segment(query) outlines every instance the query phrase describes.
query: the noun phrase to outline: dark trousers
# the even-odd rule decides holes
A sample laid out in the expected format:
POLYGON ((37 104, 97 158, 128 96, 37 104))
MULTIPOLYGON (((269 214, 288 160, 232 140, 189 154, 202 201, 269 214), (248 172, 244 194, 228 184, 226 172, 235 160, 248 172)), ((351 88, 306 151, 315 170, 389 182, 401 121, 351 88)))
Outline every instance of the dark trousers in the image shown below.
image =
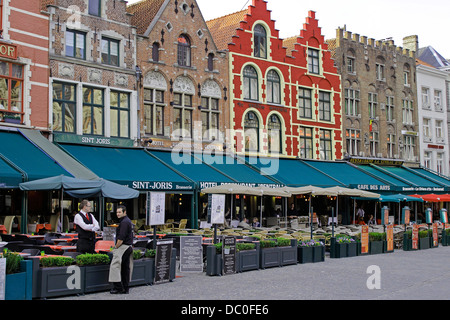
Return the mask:
POLYGON ((78 239, 76 247, 77 247, 77 252, 86 253, 95 253, 95 241, 86 239, 78 239))
POLYGON ((121 282, 114 282, 114 288, 120 291, 128 291, 129 289, 130 275, 130 259, 132 259, 132 257, 133 249, 131 245, 124 253, 122 256, 121 267, 121 282))

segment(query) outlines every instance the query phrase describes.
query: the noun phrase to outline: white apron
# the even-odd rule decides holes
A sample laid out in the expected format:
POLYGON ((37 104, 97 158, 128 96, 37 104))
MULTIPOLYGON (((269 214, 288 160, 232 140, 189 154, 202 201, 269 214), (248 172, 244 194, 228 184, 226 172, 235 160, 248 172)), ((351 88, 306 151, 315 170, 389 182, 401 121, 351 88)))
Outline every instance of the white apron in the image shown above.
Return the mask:
MULTIPOLYGON (((117 249, 113 249, 113 258, 110 265, 109 278, 109 282, 121 282, 121 269, 122 257, 125 252, 130 246, 131 245, 127 245, 123 244, 117 249)), ((131 280, 133 268, 133 253, 131 253, 130 258, 130 282, 131 280)))

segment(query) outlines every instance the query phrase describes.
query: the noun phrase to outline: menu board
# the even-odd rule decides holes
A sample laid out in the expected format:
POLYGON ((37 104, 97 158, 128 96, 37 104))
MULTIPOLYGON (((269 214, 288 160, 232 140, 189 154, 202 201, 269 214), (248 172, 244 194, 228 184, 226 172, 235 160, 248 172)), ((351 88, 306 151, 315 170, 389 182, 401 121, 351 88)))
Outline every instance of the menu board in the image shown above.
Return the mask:
POLYGON ((420 249, 418 248, 419 236, 419 226, 418 224, 414 224, 413 226, 412 235, 412 249, 420 249))
POLYGON ((211 216, 211 224, 224 224, 225 220, 225 195, 215 194, 211 194, 211 200, 209 208, 211 216))
POLYGON ((368 225, 364 225, 362 226, 361 235, 361 253, 368 253, 369 251, 369 227, 368 225))
POLYGON ((157 242, 156 250, 155 269, 155 279, 154 283, 157 284, 167 282, 170 280, 170 267, 173 243, 173 240, 162 240, 157 242))
POLYGON ((433 246, 438 246, 438 225, 437 223, 433 223, 432 228, 433 242, 433 246))
POLYGON ((181 236, 180 239, 180 272, 203 272, 203 257, 202 240, 202 236, 181 236))
POLYGON ((235 268, 236 260, 236 238, 234 237, 225 237, 224 236, 222 245, 223 245, 222 249, 223 267, 223 273, 224 275, 237 273, 236 272, 236 266, 235 268))
POLYGON ((386 231, 387 245, 387 251, 393 251, 394 249, 394 238, 393 225, 391 224, 386 227, 386 231))
POLYGON ((161 225, 165 224, 165 193, 161 192, 147 192, 147 219, 148 225, 153 226, 161 225))
POLYGON ((6 273, 6 258, 0 258, 0 300, 5 300, 5 295, 6 273))

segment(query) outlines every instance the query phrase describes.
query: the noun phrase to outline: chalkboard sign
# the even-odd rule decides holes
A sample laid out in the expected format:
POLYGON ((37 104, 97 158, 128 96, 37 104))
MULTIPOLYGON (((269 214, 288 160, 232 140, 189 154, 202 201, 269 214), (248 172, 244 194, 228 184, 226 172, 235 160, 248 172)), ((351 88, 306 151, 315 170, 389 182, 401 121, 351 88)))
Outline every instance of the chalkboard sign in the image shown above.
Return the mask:
POLYGON ((161 283, 168 282, 170 278, 170 266, 172 251, 173 244, 173 240, 162 240, 157 242, 156 252, 155 269, 155 279, 154 283, 157 284, 161 283))
POLYGON ((222 252, 223 262, 223 273, 224 275, 237 273, 236 272, 236 266, 235 268, 236 260, 236 238, 232 237, 224 237, 223 242, 222 252))
POLYGON ((6 274, 6 258, 0 258, 0 300, 5 300, 5 296, 6 274))
POLYGON ((118 228, 112 227, 105 227, 103 228, 102 239, 105 241, 114 241, 115 243, 116 229, 118 228))
POLYGON ((203 260, 202 237, 200 236, 180 236, 180 272, 203 272, 203 260))

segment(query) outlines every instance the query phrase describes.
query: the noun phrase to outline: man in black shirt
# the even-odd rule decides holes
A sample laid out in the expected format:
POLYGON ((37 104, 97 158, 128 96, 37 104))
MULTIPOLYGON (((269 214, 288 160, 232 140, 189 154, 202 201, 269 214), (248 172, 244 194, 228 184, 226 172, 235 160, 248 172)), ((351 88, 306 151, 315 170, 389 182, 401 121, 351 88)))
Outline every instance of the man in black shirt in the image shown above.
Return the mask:
POLYGON ((117 209, 117 216, 120 221, 120 223, 116 231, 116 242, 110 267, 109 282, 113 283, 113 287, 110 292, 111 294, 124 293, 128 293, 129 289, 129 283, 131 276, 133 265, 133 259, 132 255, 133 249, 133 226, 131 221, 128 217, 126 211, 126 206, 120 205, 117 209))

